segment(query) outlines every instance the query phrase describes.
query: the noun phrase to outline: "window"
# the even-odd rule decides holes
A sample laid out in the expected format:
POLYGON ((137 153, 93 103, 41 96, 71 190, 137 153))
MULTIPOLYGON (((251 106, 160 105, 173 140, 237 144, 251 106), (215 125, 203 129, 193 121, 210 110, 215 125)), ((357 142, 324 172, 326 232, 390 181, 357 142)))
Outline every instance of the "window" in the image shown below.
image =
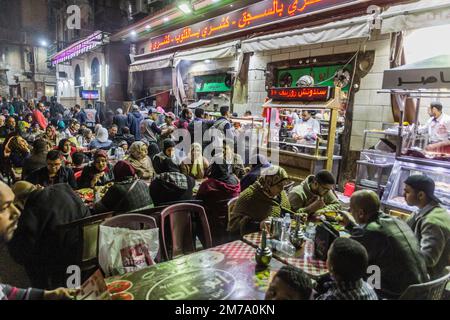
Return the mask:
POLYGON ((91 64, 91 79, 92 86, 98 86, 100 82, 100 66, 99 62, 97 58, 94 58, 91 64))
POLYGON ((77 87, 82 86, 81 79, 81 70, 79 65, 76 65, 75 70, 75 79, 74 84, 75 82, 75 87, 77 87))

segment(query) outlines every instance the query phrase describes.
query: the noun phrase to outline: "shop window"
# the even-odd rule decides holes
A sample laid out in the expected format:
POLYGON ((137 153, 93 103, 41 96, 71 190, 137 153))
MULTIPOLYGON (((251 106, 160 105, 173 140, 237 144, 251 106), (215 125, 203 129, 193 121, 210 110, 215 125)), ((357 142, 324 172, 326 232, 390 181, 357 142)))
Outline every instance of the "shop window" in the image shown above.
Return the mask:
POLYGON ((408 64, 413 63, 440 55, 450 55, 450 42, 445 39, 450 39, 450 29, 447 24, 442 26, 437 26, 415 30, 407 33, 405 37, 404 45, 406 62, 408 64))

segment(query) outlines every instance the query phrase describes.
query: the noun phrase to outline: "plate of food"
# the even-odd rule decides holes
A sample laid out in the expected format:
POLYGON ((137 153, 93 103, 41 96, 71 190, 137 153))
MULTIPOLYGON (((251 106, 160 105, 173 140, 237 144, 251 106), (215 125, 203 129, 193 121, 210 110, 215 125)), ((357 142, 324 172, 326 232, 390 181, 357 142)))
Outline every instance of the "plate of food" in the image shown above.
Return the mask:
POLYGON ((77 190, 77 192, 83 200, 89 202, 93 202, 94 200, 94 190, 89 188, 87 188, 83 189, 77 190))

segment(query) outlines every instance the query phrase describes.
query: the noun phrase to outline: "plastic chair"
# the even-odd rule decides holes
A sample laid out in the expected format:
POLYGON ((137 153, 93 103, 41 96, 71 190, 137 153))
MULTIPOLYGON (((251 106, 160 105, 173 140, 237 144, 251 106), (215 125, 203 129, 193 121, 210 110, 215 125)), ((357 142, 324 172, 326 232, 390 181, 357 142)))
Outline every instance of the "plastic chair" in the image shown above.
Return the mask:
MULTIPOLYGON (((166 233, 165 229, 167 218, 170 220, 170 229, 172 241, 172 248, 177 248, 177 242, 180 235, 175 232, 175 217, 184 216, 188 218, 187 226, 187 234, 190 238, 189 243, 183 242, 183 252, 190 250, 196 252, 196 246, 193 240, 192 214, 198 215, 200 219, 203 231, 204 248, 212 248, 212 241, 211 232, 205 210, 202 206, 191 204, 178 204, 176 205, 170 206, 161 213, 161 225, 162 243, 164 250, 165 257, 168 261, 172 259, 173 255, 169 256, 167 243, 166 242, 166 233), (190 247, 186 249, 185 245, 189 245, 190 247)), ((184 229, 182 233, 186 233, 186 229, 184 229)), ((177 223, 177 227, 181 225, 177 223)))
POLYGON ((64 234, 71 231, 75 231, 78 235, 79 242, 77 247, 77 251, 74 253, 76 258, 77 264, 80 268, 82 273, 82 281, 84 282, 93 272, 99 268, 98 259, 98 244, 99 226, 107 219, 113 217, 114 213, 112 212, 102 214, 89 217, 82 219, 63 225, 57 227, 58 232, 64 234))
POLYGON ((442 300, 446 286, 450 279, 450 267, 447 267, 447 275, 433 281, 421 284, 413 285, 409 286, 401 296, 398 300, 442 300))
MULTIPOLYGON (((154 229, 158 228, 158 226, 155 218, 146 215, 140 214, 122 214, 124 215, 119 215, 108 219, 100 225, 115 228, 121 228, 133 230, 145 230, 154 229)), ((156 262, 161 262, 161 250, 158 250, 158 253, 156 257, 156 262)))

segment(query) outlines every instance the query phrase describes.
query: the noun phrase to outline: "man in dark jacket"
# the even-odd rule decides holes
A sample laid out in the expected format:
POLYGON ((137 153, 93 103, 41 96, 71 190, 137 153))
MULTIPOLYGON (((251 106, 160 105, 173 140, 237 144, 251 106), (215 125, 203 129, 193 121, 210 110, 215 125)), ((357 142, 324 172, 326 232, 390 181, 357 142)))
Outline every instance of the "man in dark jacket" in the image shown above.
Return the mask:
POLYGON ((127 116, 123 114, 123 110, 120 108, 116 110, 116 114, 113 119, 113 124, 117 125, 118 129, 118 134, 121 135, 123 134, 123 128, 128 126, 128 120, 127 116))
POLYGON ((379 266, 381 273, 381 281, 380 288, 376 288, 380 297, 385 298, 398 298, 410 285, 422 283, 428 281, 428 277, 425 262, 420 252, 419 245, 412 231, 406 223, 398 219, 384 214, 380 212, 380 201, 377 194, 372 191, 363 190, 355 193, 352 197, 350 203, 350 210, 353 218, 346 214, 345 221, 353 239, 361 243, 367 250, 369 257, 369 265, 379 266))
POLYGON ((47 155, 47 166, 40 169, 32 173, 28 176, 26 180, 31 183, 36 185, 40 185, 46 187, 57 184, 65 183, 69 184, 72 189, 77 189, 77 184, 72 169, 62 166, 63 162, 63 158, 62 153, 58 150, 51 150, 47 155))
POLYGON ((47 140, 39 139, 33 143, 33 147, 32 154, 29 158, 25 159, 22 172, 22 179, 24 180, 32 173, 46 166, 47 164, 48 144, 47 140))
POLYGON ((128 126, 130 129, 131 134, 135 136, 136 141, 140 141, 141 137, 140 129, 140 125, 143 120, 143 117, 139 110, 139 106, 134 106, 133 109, 132 113, 128 113, 128 126))
POLYGON ((9 245, 10 254, 17 263, 24 265, 34 287, 45 288, 53 288, 66 285, 67 267, 77 263, 76 256, 79 241, 76 229, 62 234, 57 227, 89 216, 90 212, 78 195, 66 184, 59 184, 43 189, 35 189, 31 184, 24 182, 19 182, 13 188, 16 198, 15 202, 22 211, 16 232, 9 245))
POLYGON ((86 124, 87 119, 87 115, 86 114, 81 108, 79 105, 75 105, 74 110, 73 119, 76 119, 80 125, 86 124))
POLYGON ((209 129, 214 125, 214 121, 205 119, 205 111, 201 108, 197 108, 195 111, 195 117, 193 121, 188 125, 188 129, 191 136, 191 143, 199 143, 202 147, 204 151, 211 141, 203 141, 204 136, 205 132, 209 129))

